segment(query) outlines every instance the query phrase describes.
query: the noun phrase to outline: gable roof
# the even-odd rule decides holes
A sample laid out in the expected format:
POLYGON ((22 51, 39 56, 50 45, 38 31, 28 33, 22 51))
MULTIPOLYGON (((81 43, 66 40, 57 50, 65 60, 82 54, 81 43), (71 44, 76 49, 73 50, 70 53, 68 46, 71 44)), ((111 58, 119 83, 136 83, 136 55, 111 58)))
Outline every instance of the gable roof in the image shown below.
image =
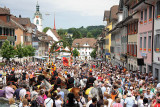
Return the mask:
POLYGON ((103 21, 105 21, 109 20, 110 13, 111 12, 106 10, 104 13, 104 16, 103 21))
POLYGON ((61 38, 58 34, 56 30, 54 29, 50 29, 53 34, 55 35, 58 40, 62 39, 61 38))
POLYGON ((7 22, 5 22, 2 20, 0 20, 0 26, 3 27, 10 28, 14 28, 14 29, 18 27, 13 23, 11 21, 7 22))
POLYGON ((113 5, 115 6, 112 6, 110 10, 111 10, 110 13, 110 20, 117 20, 118 18, 117 14, 119 6, 117 5, 113 5))
POLYGON ((75 39, 72 44, 73 47, 90 47, 95 48, 96 42, 97 40, 94 38, 82 38, 80 39, 75 39), (86 43, 90 46, 84 46, 85 43, 86 45, 86 43), (77 45, 78 43, 79 45, 80 46, 77 45))
POLYGON ((24 26, 28 25, 31 26, 31 23, 30 18, 18 18, 18 22, 22 25, 24 26))

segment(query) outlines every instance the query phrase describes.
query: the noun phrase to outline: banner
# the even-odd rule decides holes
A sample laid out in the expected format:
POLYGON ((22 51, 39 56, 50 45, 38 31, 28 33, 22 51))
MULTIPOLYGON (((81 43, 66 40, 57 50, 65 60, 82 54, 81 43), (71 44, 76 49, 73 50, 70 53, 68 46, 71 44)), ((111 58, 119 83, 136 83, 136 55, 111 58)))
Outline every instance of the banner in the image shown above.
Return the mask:
POLYGON ((59 51, 61 47, 60 47, 56 50, 54 51, 59 51))
POLYGON ((65 66, 69 66, 69 62, 67 58, 63 57, 63 65, 65 66))

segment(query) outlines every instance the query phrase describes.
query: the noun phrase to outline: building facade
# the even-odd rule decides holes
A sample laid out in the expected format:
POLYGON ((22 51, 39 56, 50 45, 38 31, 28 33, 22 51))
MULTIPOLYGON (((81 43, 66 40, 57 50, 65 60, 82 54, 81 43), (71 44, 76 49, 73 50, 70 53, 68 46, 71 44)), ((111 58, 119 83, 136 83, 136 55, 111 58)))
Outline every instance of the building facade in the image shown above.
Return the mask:
POLYGON ((12 24, 10 10, 7 8, 1 8, 0 6, 0 49, 2 45, 5 40, 8 40, 9 41, 11 45, 15 45, 15 30, 17 27, 13 22, 12 24))
POLYGON ((154 1, 155 11, 154 26, 154 44, 152 45, 154 45, 153 49, 154 47, 153 52, 153 73, 154 77, 158 79, 159 83, 160 81, 160 25, 159 27, 160 21, 160 0, 154 0, 155 2, 154 1))
POLYGON ((92 59, 90 55, 92 51, 96 48, 96 41, 97 43, 96 39, 92 38, 83 38, 81 39, 75 39, 72 44, 73 50, 76 48, 79 52, 79 54, 80 54, 78 58, 81 60, 86 61, 84 60, 89 60, 87 61, 92 60, 92 59))

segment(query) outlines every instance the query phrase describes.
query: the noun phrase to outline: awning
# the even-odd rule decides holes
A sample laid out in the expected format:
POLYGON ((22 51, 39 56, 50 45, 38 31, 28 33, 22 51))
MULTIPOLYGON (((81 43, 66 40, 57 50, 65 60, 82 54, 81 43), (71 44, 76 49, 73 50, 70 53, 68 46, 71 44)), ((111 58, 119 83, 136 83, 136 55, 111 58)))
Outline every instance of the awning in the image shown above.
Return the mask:
POLYGON ((34 56, 34 58, 39 59, 45 60, 45 58, 38 56, 34 56))
POLYGON ((107 56, 110 56, 110 53, 106 53, 107 56))

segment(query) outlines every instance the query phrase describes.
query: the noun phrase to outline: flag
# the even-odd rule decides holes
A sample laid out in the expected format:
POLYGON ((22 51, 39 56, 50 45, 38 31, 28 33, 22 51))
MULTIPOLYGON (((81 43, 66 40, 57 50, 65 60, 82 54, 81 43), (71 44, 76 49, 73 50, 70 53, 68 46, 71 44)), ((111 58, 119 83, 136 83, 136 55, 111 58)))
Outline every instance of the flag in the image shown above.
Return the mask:
POLYGON ((54 51, 59 51, 61 47, 60 47, 56 50, 54 51))
POLYGON ((63 65, 65 66, 69 66, 69 62, 67 58, 63 57, 63 65))

